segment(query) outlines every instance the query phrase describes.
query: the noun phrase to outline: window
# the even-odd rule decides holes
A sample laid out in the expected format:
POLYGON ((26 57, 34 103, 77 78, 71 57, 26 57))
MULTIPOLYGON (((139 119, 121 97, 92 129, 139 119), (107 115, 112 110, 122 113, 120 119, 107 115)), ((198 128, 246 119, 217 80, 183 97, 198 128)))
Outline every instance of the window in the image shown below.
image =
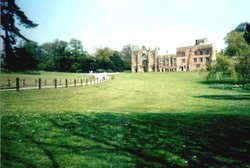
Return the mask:
POLYGON ((200 51, 200 55, 203 55, 203 51, 200 51))
POLYGON ((203 62, 203 58, 200 58, 200 62, 203 62))
POLYGON ((174 58, 173 61, 176 62, 176 58, 174 58))
POLYGON ((185 59, 182 59, 182 63, 185 63, 185 59))
POLYGON ((197 62, 197 58, 194 58, 194 62, 197 62))
POLYGON ((200 64, 196 64, 196 68, 200 68, 200 64))
POLYGON ((182 52, 182 56, 185 56, 185 52, 182 52))
POLYGON ((209 50, 206 50, 206 55, 209 55, 210 54, 209 50))
POLYGON ((209 63, 210 61, 210 59, 208 58, 206 58, 206 63, 209 63))
POLYGON ((194 51, 194 55, 197 55, 197 51, 194 51))

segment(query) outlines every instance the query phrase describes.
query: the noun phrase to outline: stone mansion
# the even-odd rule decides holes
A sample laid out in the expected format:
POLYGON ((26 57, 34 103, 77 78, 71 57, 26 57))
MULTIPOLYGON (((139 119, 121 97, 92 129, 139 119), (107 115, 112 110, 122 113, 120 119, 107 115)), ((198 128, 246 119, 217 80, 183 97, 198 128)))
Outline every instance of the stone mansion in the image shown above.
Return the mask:
POLYGON ((216 49, 214 44, 209 44, 207 39, 206 38, 195 40, 195 45, 191 46, 181 47, 176 48, 176 54, 172 54, 160 55, 159 52, 160 48, 156 48, 153 50, 147 49, 143 46, 142 48, 137 51, 131 51, 131 72, 154 72, 177 71, 190 71, 199 70, 208 64, 211 65, 216 58, 216 49))

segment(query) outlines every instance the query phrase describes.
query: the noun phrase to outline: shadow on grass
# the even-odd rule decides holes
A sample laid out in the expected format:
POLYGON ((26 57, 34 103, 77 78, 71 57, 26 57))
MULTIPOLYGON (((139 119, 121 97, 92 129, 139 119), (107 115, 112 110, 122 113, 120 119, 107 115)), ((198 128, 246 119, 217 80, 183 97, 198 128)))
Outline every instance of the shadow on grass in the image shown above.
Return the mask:
POLYGON ((86 115, 78 113, 67 113, 67 114, 12 116, 4 116, 2 119, 2 142, 1 151, 2 167, 68 167, 210 167, 245 167, 250 166, 250 120, 249 116, 213 114, 169 114, 163 113, 141 114, 130 114, 124 115, 120 114, 108 113, 86 115))
POLYGON ((200 98, 212 99, 219 100, 250 100, 250 95, 203 95, 199 96, 195 96, 193 97, 200 98))

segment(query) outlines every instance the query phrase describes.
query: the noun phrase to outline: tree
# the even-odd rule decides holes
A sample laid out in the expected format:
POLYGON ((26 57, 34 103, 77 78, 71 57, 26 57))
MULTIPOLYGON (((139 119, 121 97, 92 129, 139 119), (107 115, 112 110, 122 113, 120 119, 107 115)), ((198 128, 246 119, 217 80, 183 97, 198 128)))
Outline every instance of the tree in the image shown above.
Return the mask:
POLYGON ((237 26, 235 30, 230 31, 227 35, 225 39, 227 46, 225 50, 225 54, 223 55, 219 55, 215 64, 208 68, 209 73, 208 74, 207 78, 209 79, 213 78, 221 80, 228 79, 230 78, 234 80, 239 79, 245 82, 246 83, 250 82, 250 46, 248 42, 249 32, 249 23, 241 23, 241 24, 237 26))
POLYGON ((243 55, 247 53, 249 49, 249 43, 248 45, 244 37, 244 32, 232 31, 228 33, 225 39, 227 46, 225 50, 225 54, 231 56, 238 56, 243 55))
POLYGON ((77 56, 78 55, 84 54, 83 53, 83 49, 82 42, 79 40, 72 38, 69 43, 70 50, 72 54, 77 56))
POLYGON ((98 59, 108 61, 110 61, 110 57, 113 55, 114 51, 108 47, 104 47, 106 48, 98 48, 96 51, 95 55, 98 59))
POLYGON ((41 45, 41 50, 42 54, 41 58, 41 62, 39 66, 39 69, 43 70, 56 71, 69 71, 70 63, 70 52, 67 50, 68 44, 66 41, 62 41, 62 40, 57 39, 52 42, 48 42, 41 45))
POLYGON ((124 63, 122 59, 121 58, 121 53, 117 51, 114 51, 114 53, 110 58, 111 62, 111 66, 112 70, 120 72, 122 72, 124 68, 124 63))
POLYGON ((14 52, 16 59, 16 61, 15 68, 19 70, 37 70, 37 66, 39 61, 39 47, 37 43, 32 41, 21 41, 18 46, 14 47, 14 52))
POLYGON ((238 32, 244 32, 244 37, 247 43, 250 45, 250 23, 246 22, 240 24, 236 27, 235 31, 238 32))
POLYGON ((226 49, 226 54, 230 55, 231 57, 232 55, 236 56, 236 71, 245 82, 250 82, 250 40, 249 42, 250 24, 246 22, 244 23, 242 23, 237 26, 236 29, 227 34, 226 41, 228 45, 226 49))
POLYGON ((98 65, 98 68, 101 69, 105 69, 107 70, 112 68, 112 64, 110 58, 113 55, 114 51, 107 47, 103 48, 99 48, 97 49, 95 54, 98 65))
POLYGON ((74 72, 78 71, 79 72, 84 71, 85 68, 84 68, 86 61, 85 63, 86 59, 84 58, 86 58, 88 54, 86 50, 85 52, 83 49, 82 42, 80 40, 74 39, 72 38, 69 43, 69 49, 71 57, 70 59, 71 63, 71 71, 74 72))
POLYGON ((135 45, 127 44, 129 45, 124 46, 121 52, 121 57, 124 63, 124 69, 129 70, 131 69, 131 51, 137 51, 139 48, 139 46, 135 45))
POLYGON ((236 81, 237 77, 236 69, 235 68, 235 64, 233 60, 229 57, 223 54, 220 54, 217 56, 216 63, 210 66, 208 70, 207 80, 219 80, 223 81, 232 80, 236 81))
POLYGON ((52 48, 53 54, 52 52, 54 62, 55 70, 58 71, 64 71, 64 67, 62 66, 64 63, 66 57, 67 59, 66 50, 67 46, 68 48, 68 42, 62 40, 56 39, 52 44, 52 48))
POLYGON ((19 29, 16 26, 15 18, 16 20, 17 18, 19 25, 26 27, 24 28, 33 28, 39 25, 34 23, 33 23, 17 5, 14 0, 1 0, 1 29, 3 30, 4 34, 5 35, 1 35, 2 40, 3 38, 5 52, 5 56, 6 68, 11 69, 13 69, 16 63, 17 63, 13 51, 13 45, 16 44, 16 38, 20 38, 24 40, 29 41, 28 39, 21 34, 19 29))

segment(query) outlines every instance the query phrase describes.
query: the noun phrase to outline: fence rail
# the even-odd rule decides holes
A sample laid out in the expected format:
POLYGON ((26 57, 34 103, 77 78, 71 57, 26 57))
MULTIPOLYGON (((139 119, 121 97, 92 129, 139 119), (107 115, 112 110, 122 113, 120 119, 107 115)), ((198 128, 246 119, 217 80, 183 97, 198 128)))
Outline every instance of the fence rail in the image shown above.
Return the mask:
POLYGON ((114 79, 114 76, 109 75, 101 78, 95 78, 95 77, 87 79, 56 79, 56 78, 52 80, 42 79, 40 78, 36 79, 32 82, 33 81, 28 81, 24 79, 17 78, 14 80, 12 80, 8 79, 5 84, 2 81, 1 86, 1 91, 11 91, 15 90, 19 92, 20 90, 35 89, 53 88, 60 88, 64 87, 68 88, 69 87, 73 87, 93 85, 100 84, 104 82, 109 81, 114 79))

